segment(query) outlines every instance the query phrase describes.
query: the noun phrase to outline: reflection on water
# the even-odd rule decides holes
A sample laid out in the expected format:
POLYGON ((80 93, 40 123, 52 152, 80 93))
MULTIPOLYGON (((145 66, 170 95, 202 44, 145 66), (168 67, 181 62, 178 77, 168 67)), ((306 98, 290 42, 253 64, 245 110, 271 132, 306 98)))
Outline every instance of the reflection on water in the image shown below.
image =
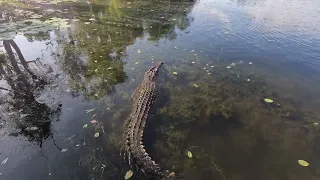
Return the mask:
POLYGON ((48 82, 42 77, 35 74, 29 67, 29 63, 34 63, 31 61, 27 62, 14 40, 3 40, 4 53, 1 56, 1 65, 0 67, 1 79, 5 81, 10 88, 1 88, 5 93, 8 103, 6 108, 11 112, 7 114, 8 120, 14 120, 18 129, 19 128, 21 133, 28 137, 29 140, 34 140, 40 143, 41 148, 43 140, 44 140, 50 136, 51 132, 50 126, 51 122, 50 116, 55 114, 59 117, 60 107, 52 109, 45 104, 37 101, 35 95, 36 91, 41 91, 48 82), (18 55, 16 60, 15 54, 18 55), (14 48, 15 53, 12 52, 14 48), (17 59, 19 60, 19 65, 17 60, 17 59))
POLYGON ((142 172, 127 165, 119 155, 123 137, 122 124, 129 114, 131 94, 141 81, 145 71, 156 62, 161 61, 165 63, 157 79, 160 88, 158 109, 149 117, 144 137, 147 151, 172 179, 320 179, 319 134, 319 62, 320 54, 317 49, 320 36, 316 30, 319 24, 318 1, 310 0, 305 2, 281 0, 223 1, 143 1, 103 0, 81 1, 70 1, 1 1, 0 34, 0 163, 0 179, 122 179, 127 171, 132 169, 134 173, 132 179, 146 179, 142 172), (310 163, 309 167, 303 167, 297 162, 302 159, 310 163), (269 98, 274 101, 268 104, 264 98, 269 98))

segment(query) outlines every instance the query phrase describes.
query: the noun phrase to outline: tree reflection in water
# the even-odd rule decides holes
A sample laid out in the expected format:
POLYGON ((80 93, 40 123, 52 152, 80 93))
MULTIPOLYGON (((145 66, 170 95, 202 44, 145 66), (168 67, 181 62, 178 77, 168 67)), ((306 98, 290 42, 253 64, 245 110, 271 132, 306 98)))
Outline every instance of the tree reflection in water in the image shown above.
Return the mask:
POLYGON ((52 136, 51 129, 51 123, 52 119, 58 120, 62 104, 52 110, 47 104, 38 102, 36 99, 36 93, 43 89, 49 82, 44 77, 36 75, 30 68, 28 63, 25 59, 16 43, 12 40, 4 40, 3 43, 5 53, 0 56, 0 74, 1 80, 4 80, 8 86, 8 88, 4 87, 0 87, 2 91, 7 91, 7 96, 6 100, 7 104, 7 110, 9 119, 13 121, 15 125, 21 131, 18 133, 22 134, 28 138, 28 140, 37 142, 42 148, 42 142, 49 137, 52 136), (14 48, 15 54, 13 51, 14 48))

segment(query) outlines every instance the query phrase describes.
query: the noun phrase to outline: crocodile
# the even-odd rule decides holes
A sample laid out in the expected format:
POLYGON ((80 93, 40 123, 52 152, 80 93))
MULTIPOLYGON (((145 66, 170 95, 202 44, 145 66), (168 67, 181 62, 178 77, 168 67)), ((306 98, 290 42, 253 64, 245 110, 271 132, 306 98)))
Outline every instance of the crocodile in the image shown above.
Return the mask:
POLYGON ((161 177, 163 174, 161 170, 159 165, 154 162, 146 151, 143 144, 143 135, 145 126, 150 110, 154 104, 157 94, 157 87, 155 81, 155 77, 156 77, 160 67, 164 62, 159 62, 158 64, 152 67, 147 71, 145 72, 143 81, 134 91, 132 94, 131 99, 133 103, 130 115, 126 121, 125 126, 126 137, 125 152, 125 156, 128 160, 129 165, 135 164, 141 171, 150 176, 157 177, 161 177))

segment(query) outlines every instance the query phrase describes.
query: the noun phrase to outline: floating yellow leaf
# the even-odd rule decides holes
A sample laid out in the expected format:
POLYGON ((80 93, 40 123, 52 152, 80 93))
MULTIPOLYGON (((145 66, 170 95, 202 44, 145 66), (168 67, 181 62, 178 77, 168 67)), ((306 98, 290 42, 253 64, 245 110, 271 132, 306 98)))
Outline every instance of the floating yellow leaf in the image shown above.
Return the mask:
POLYGON ((193 156, 193 154, 189 151, 187 151, 187 156, 190 158, 194 157, 193 156))
POLYGON ((174 76, 175 75, 179 74, 177 72, 173 72, 174 76))
POLYGON ((95 138, 99 137, 99 132, 96 132, 94 135, 94 137, 97 137, 95 138))
POLYGON ((199 87, 197 84, 193 84, 195 87, 199 87))
POLYGON ((298 163, 302 166, 306 167, 309 166, 309 163, 303 160, 298 160, 298 163))
POLYGON ((139 53, 143 52, 139 49, 136 51, 139 53))
POLYGON ((83 128, 87 128, 88 126, 88 124, 84 124, 83 127, 83 128))
POLYGON ((125 179, 126 180, 132 177, 133 173, 133 172, 134 171, 130 170, 128 171, 127 171, 124 177, 125 179))
POLYGON ((263 100, 267 103, 273 103, 273 100, 268 98, 266 98, 263 100))

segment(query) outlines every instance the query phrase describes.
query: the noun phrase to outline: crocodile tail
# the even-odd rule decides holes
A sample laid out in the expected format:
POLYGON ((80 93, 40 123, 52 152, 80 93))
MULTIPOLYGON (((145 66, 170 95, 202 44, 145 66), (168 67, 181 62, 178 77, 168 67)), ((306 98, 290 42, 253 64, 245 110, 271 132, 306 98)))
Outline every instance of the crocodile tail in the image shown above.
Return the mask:
POLYGON ((148 175, 155 176, 159 176, 160 178, 163 174, 159 165, 154 161, 151 158, 144 148, 143 144, 142 146, 141 144, 140 147, 136 148, 136 152, 133 153, 134 158, 135 158, 138 165, 142 171, 148 175))

